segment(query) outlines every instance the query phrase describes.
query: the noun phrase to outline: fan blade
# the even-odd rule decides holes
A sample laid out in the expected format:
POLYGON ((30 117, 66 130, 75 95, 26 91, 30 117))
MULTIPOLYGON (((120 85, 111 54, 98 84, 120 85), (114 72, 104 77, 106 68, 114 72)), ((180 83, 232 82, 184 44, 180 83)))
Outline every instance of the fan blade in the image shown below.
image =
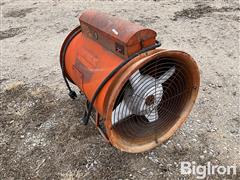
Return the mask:
POLYGON ((145 115, 149 122, 152 122, 158 119, 158 115, 157 106, 160 102, 162 98, 163 92, 162 83, 163 83, 171 77, 175 72, 175 66, 173 66, 166 72, 160 77, 157 79, 149 75, 142 75, 139 70, 138 70, 131 75, 129 79, 130 82, 133 90, 131 96, 127 96, 127 93, 125 95, 122 102, 121 102, 113 112, 112 115, 112 124, 113 124, 126 117, 132 114, 141 115, 145 115), (150 96, 154 96, 154 101, 155 107, 149 109, 148 105, 146 103, 146 98, 150 96))
POLYGON ((136 89, 140 83, 142 78, 142 75, 141 75, 139 70, 138 70, 132 74, 129 79, 131 84, 134 90, 135 89, 136 89))
POLYGON ((135 92, 137 92, 137 93, 139 96, 141 92, 147 89, 155 84, 155 78, 152 77, 148 75, 142 75, 138 69, 137 71, 132 74, 129 79, 132 86, 135 92))
POLYGON ((146 114, 145 116, 148 120, 149 122, 153 122, 157 120, 158 120, 158 114, 157 107, 154 107, 154 109, 152 109, 150 114, 146 114))
POLYGON ((157 106, 161 101, 163 93, 163 89, 162 84, 166 81, 174 74, 176 70, 175 66, 172 67, 160 77, 157 80, 157 87, 156 87, 154 95, 155 95, 155 107, 152 109, 150 109, 151 113, 149 114, 145 114, 145 116, 148 120, 150 122, 156 121, 158 118, 158 113, 157 106))
POLYGON ((126 105, 125 100, 122 100, 122 101, 115 109, 112 113, 112 124, 115 124, 122 119, 123 119, 132 114, 132 113, 127 106, 127 103, 126 105))
POLYGON ((152 95, 153 91, 152 89, 154 89, 156 82, 155 84, 156 79, 148 75, 142 75, 138 69, 137 71, 133 73, 129 79, 130 83, 132 87, 133 91, 132 97, 130 98, 125 99, 127 103, 128 102, 129 102, 129 106, 131 104, 129 107, 133 114, 140 115, 144 115, 147 108, 148 108, 145 103, 145 98, 149 95, 147 94, 152 95))
POLYGON ((174 65, 173 67, 172 67, 160 77, 158 79, 158 84, 161 84, 168 80, 175 72, 176 69, 174 65))

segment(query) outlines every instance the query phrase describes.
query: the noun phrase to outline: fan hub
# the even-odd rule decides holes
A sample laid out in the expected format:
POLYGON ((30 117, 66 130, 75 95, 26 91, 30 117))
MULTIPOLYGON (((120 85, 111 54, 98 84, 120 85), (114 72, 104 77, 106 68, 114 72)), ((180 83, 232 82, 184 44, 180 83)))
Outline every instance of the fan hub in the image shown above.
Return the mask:
POLYGON ((154 95, 150 95, 146 98, 145 103, 148 107, 149 106, 154 104, 155 102, 155 96, 154 95))

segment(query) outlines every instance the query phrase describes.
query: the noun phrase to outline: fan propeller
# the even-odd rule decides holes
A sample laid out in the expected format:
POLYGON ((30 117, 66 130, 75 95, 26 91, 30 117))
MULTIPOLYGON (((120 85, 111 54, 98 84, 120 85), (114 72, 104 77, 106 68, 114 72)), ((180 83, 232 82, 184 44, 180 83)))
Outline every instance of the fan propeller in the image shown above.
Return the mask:
POLYGON ((157 107, 161 100, 163 95, 163 89, 162 84, 166 81, 174 74, 176 69, 174 65, 166 72, 158 78, 155 78, 149 75, 142 75, 138 69, 135 73, 133 73, 129 79, 131 86, 132 87, 126 87, 124 94, 123 99, 115 109, 112 113, 112 124, 115 124, 125 118, 132 115, 143 115, 147 118, 149 122, 153 122, 157 120, 158 118, 158 112, 157 107))

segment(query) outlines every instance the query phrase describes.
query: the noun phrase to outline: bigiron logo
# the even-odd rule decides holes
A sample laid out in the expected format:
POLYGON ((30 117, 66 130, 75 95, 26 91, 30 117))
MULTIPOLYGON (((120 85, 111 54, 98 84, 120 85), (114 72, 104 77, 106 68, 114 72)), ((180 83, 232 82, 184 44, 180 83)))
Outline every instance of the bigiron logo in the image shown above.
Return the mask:
POLYGON ((227 166, 215 165, 211 164, 211 162, 207 162, 207 163, 205 166, 201 165, 197 165, 197 163, 193 161, 194 162, 184 161, 179 163, 181 164, 180 168, 180 171, 182 175, 195 175, 197 179, 203 179, 207 177, 207 176, 216 175, 214 174, 223 175, 236 175, 236 171, 237 169, 236 165, 227 166))

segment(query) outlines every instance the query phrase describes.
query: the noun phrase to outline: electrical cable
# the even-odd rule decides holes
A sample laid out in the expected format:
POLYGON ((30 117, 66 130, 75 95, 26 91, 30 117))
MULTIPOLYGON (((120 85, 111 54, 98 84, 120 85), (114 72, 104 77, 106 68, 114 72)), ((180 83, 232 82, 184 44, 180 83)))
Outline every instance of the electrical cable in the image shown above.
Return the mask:
MULTIPOLYGON (((70 98, 75 99, 77 96, 76 92, 72 90, 69 84, 68 80, 69 78, 67 79, 65 71, 65 56, 67 49, 67 48, 74 37, 81 32, 81 26, 79 26, 75 28, 68 36, 64 42, 62 46, 62 48, 60 54, 60 60, 62 72, 63 77, 67 87, 69 91, 68 96, 69 94, 70 98)), ((70 81, 72 82, 71 79, 70 81)))

